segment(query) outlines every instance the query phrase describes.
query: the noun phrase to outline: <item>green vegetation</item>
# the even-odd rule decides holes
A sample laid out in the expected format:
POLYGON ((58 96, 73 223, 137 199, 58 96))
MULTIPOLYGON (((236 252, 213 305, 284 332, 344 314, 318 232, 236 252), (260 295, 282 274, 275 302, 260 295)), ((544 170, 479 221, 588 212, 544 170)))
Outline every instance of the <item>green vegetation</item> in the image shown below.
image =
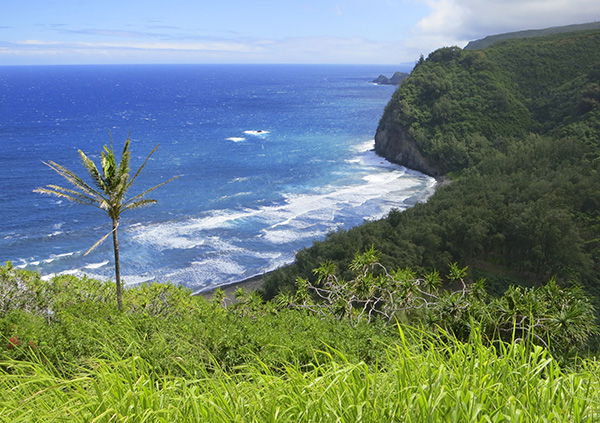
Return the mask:
POLYGON ((501 295, 511 285, 533 286, 555 277, 560 286, 579 282, 595 297, 600 297, 600 247, 598 235, 600 228, 600 106, 600 30, 500 42, 484 50, 464 51, 454 47, 437 50, 418 63, 410 76, 401 84, 385 110, 379 127, 400 127, 407 139, 389 140, 390 144, 412 143, 434 169, 452 181, 442 185, 428 201, 404 212, 393 212, 385 219, 331 234, 326 240, 298 253, 295 263, 268 276, 263 291, 267 299, 284 290, 293 290, 297 277, 317 282, 312 270, 329 259, 339 269, 347 269, 356 251, 366 251, 373 244, 381 253, 381 264, 390 269, 408 267, 424 274, 456 262, 469 267, 474 279, 486 278, 490 294, 501 295))
MULTIPOLYGON (((60 421, 89 422, 129 421, 134 422, 183 421, 237 422, 397 421, 474 422, 595 421, 600 411, 600 367, 595 359, 563 360, 531 342, 517 339, 518 330, 509 342, 490 342, 475 324, 463 341, 440 327, 436 332, 380 321, 367 322, 320 317, 318 313, 286 308, 282 304, 257 302, 253 296, 239 292, 240 302, 224 309, 218 295, 211 303, 178 286, 152 284, 125 290, 122 313, 116 310, 114 284, 62 275, 44 283, 37 274, 7 266, 0 267, 0 422, 60 421)), ((366 277, 361 266, 372 260, 374 251, 356 256, 355 271, 366 277)), ((454 266, 449 273, 460 280, 465 270, 454 266)))
POLYGON ((460 268, 456 263, 452 263, 444 279, 437 270, 421 276, 407 268, 390 271, 380 264, 380 253, 372 248, 362 254, 357 254, 349 266, 354 275, 350 281, 340 276, 332 262, 326 262, 313 271, 318 277, 316 284, 298 277, 294 296, 282 292, 275 298, 274 303, 309 311, 325 317, 348 320, 352 324, 381 321, 391 323, 398 321, 433 332, 451 333, 457 340, 467 342, 475 330, 484 342, 491 344, 501 341, 514 342, 515 338, 549 349, 556 357, 570 358, 584 351, 591 336, 597 332, 595 309, 579 287, 560 288, 554 279, 537 288, 510 287, 502 296, 495 298, 486 293, 484 278, 472 283, 467 283, 467 268, 460 268), (447 289, 440 288, 445 281, 447 289))
POLYGON ((537 30, 527 30, 501 34, 488 36, 482 39, 470 42, 465 48, 467 50, 486 48, 497 42, 516 38, 528 38, 541 37, 555 34, 597 29, 600 29, 600 23, 596 22, 591 23, 569 25, 565 26, 555 27, 537 30))
POLYGON ((517 345, 498 351, 476 343, 468 345, 455 343, 434 346, 427 336, 387 348, 388 357, 377 367, 370 367, 363 363, 350 363, 340 353, 323 354, 323 358, 311 369, 301 369, 293 362, 285 363, 277 373, 259 364, 243 366, 237 373, 191 371, 185 379, 156 374, 148 363, 138 356, 116 361, 98 360, 71 379, 58 376, 37 357, 30 362, 2 363, 10 368, 10 373, 3 371, 0 387, 0 401, 4 422, 57 421, 90 422, 126 421, 131 422, 288 422, 379 422, 383 421, 422 422, 515 422, 592 422, 597 420, 599 396, 598 364, 590 361, 578 372, 567 372, 540 348, 530 352, 517 345))
POLYGON ((117 233, 120 217, 124 211, 155 203, 156 200, 143 198, 149 193, 178 177, 172 178, 127 200, 125 196, 144 167, 149 159, 156 150, 158 145, 151 152, 132 178, 130 180, 130 153, 129 149, 130 141, 129 137, 125 142, 120 163, 116 162, 111 134, 111 142, 110 151, 106 145, 101 153, 101 161, 102 173, 98 171, 96 165, 79 149, 81 160, 96 188, 94 188, 73 172, 51 160, 46 164, 73 185, 74 189, 65 188, 55 185, 49 185, 45 188, 38 188, 34 192, 57 196, 79 204, 94 206, 106 212, 112 222, 112 230, 89 249, 86 254, 95 248, 112 234, 114 251, 116 288, 116 294, 119 311, 122 307, 122 285, 120 275, 119 251, 117 233))
MULTIPOLYGON (((600 369, 593 340, 598 331, 595 302, 600 298, 600 178, 600 31, 587 31, 546 37, 503 41, 483 50, 440 49, 420 61, 387 105, 380 127, 401 127, 402 141, 417 149, 433 172, 449 178, 426 203, 347 231, 340 231, 298 253, 296 262, 267 276, 261 293, 237 290, 233 304, 218 289, 210 302, 177 286, 152 284, 125 290, 115 306, 115 284, 63 275, 44 282, 39 275, 7 265, 0 268, 0 421, 148 422, 152 421, 281 422, 593 422, 600 416, 600 369)), ((155 187, 123 203, 123 196, 143 167, 128 181, 128 141, 119 166, 110 148, 102 156, 103 177, 81 152, 84 163, 106 198, 69 171, 51 162, 50 166, 82 191, 74 191, 54 186, 39 190, 103 208, 114 204, 113 223, 123 210, 153 201, 141 199, 155 187)))
POLYGON ((417 64, 411 75, 394 95, 385 112, 383 120, 391 119, 407 130, 421 152, 443 173, 456 172, 479 163, 482 158, 531 133, 561 137, 575 135, 598 148, 598 135, 592 134, 598 127, 597 90, 600 73, 600 30, 521 40, 504 41, 484 50, 465 51, 455 47, 443 48, 430 54, 427 60, 417 64), (590 133, 579 130, 580 126, 588 128, 590 133))

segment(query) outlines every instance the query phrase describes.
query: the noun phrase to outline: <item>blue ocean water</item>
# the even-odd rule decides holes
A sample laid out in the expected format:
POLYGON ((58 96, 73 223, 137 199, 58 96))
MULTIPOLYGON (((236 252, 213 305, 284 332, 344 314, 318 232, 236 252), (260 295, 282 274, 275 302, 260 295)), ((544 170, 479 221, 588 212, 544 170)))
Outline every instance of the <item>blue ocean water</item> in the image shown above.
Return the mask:
POLYGON ((337 228, 348 228, 387 214, 392 208, 403 209, 430 196, 435 182, 431 178, 389 163, 374 155, 372 141, 380 117, 395 88, 368 83, 380 74, 391 75, 398 67, 366 66, 254 65, 140 65, 136 66, 100 66, 0 67, 0 220, 0 262, 11 260, 15 266, 37 270, 47 277, 61 273, 85 274, 102 278, 111 277, 114 271, 110 239, 85 257, 84 252, 110 230, 110 222, 104 211, 33 193, 33 189, 51 183, 64 186, 68 183, 41 162, 52 160, 82 175, 86 173, 79 161, 78 148, 97 161, 102 147, 110 143, 109 129, 118 152, 130 132, 132 141, 132 169, 136 169, 156 144, 161 144, 132 189, 132 195, 178 174, 182 177, 152 193, 158 204, 124 213, 119 230, 123 280, 129 284, 152 280, 183 284, 197 291, 258 275, 292 261, 296 252, 337 228))

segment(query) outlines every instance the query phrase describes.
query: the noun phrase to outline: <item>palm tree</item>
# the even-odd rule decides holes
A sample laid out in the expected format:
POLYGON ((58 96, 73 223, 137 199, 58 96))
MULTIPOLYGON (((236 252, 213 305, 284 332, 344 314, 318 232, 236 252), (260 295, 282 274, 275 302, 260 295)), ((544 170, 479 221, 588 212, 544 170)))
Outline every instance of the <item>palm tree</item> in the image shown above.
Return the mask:
POLYGON ((119 310, 122 310, 122 289, 117 231, 121 215, 124 211, 155 203, 156 200, 144 198, 147 194, 179 177, 174 177, 126 200, 125 195, 136 179, 152 155, 157 150, 158 145, 154 148, 132 178, 130 178, 130 153, 129 149, 130 137, 126 140, 121 157, 120 163, 116 163, 113 147, 112 133, 110 135, 111 141, 110 150, 106 145, 101 153, 101 160, 102 174, 94 163, 80 149, 79 152, 82 162, 92 179, 95 187, 87 183, 73 172, 62 166, 52 161, 45 164, 62 176, 73 185, 74 189, 65 188, 55 185, 48 185, 44 188, 37 188, 33 192, 57 196, 81 204, 93 206, 103 210, 108 214, 112 222, 112 230, 92 246, 85 254, 86 255, 99 245, 112 234, 114 251, 117 302, 119 310))

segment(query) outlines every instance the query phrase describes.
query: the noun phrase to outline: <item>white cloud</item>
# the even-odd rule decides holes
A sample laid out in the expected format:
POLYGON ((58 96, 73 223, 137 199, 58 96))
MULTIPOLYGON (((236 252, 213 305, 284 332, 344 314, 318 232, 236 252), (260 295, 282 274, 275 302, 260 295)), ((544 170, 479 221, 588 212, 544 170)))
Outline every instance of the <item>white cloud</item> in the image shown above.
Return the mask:
POLYGON ((431 41, 438 40, 445 43, 437 46, 456 44, 463 44, 469 41, 491 35, 508 32, 532 29, 540 29, 549 27, 591 22, 600 19, 600 2, 596 0, 423 0, 431 9, 431 13, 426 17, 420 20, 415 27, 415 38, 422 37, 431 41))
POLYGON ((146 50, 164 50, 187 51, 216 51, 246 53, 255 53, 263 51, 261 46, 232 41, 192 42, 188 43, 180 42, 179 43, 173 42, 65 42, 42 40, 27 40, 14 43, 18 45, 37 47, 56 46, 61 48, 66 51, 72 49, 123 49, 146 50))
POLYGON ((6 59, 10 56, 17 58, 30 57, 34 62, 36 57, 41 58, 52 56, 60 63, 102 63, 111 58, 116 62, 150 63, 159 58, 161 62, 174 63, 339 63, 353 64, 358 63, 386 64, 397 62, 399 44, 390 42, 381 43, 360 38, 328 37, 292 37, 283 39, 211 40, 202 42, 118 41, 84 42, 63 42, 48 40, 25 40, 0 46, 0 55, 6 59))
POLYGON ((46 33, 25 35, 23 42, 0 41, 0 64, 38 63, 36 57, 56 56, 56 63, 110 63, 112 57, 115 63, 360 63, 382 64, 414 62, 420 54, 427 55, 437 48, 453 45, 464 46, 469 41, 499 33, 589 22, 600 19, 600 0, 380 0, 381 7, 375 10, 372 1, 357 0, 351 3, 331 2, 327 16, 335 18, 336 26, 348 21, 363 24, 366 29, 373 25, 379 26, 367 32, 342 31, 343 35, 335 36, 335 31, 307 36, 294 36, 292 31, 274 35, 270 33, 243 37, 238 33, 221 30, 218 36, 208 36, 206 31, 169 25, 138 28, 133 27, 129 30, 97 28, 70 29, 64 25, 46 25, 54 34, 54 39, 43 38, 46 33), (356 18, 357 4, 368 5, 370 11, 385 10, 386 17, 399 15, 407 19, 378 20, 379 15, 356 18))
POLYGON ((440 47, 457 45, 463 47, 470 41, 483 38, 487 36, 510 32, 592 22, 600 20, 600 1, 596 0, 414 0, 429 6, 430 12, 416 23, 412 30, 412 37, 397 42, 402 45, 403 61, 408 62, 421 54, 426 55, 440 47))
POLYGON ((38 40, 26 40, 22 41, 18 41, 14 44, 23 45, 40 46, 57 45, 64 44, 61 42, 56 41, 38 40))
POLYGON ((458 31, 466 17, 470 14, 469 9, 462 5, 456 0, 425 0, 432 10, 431 14, 418 22, 416 27, 422 32, 432 34, 439 36, 453 36, 458 31))

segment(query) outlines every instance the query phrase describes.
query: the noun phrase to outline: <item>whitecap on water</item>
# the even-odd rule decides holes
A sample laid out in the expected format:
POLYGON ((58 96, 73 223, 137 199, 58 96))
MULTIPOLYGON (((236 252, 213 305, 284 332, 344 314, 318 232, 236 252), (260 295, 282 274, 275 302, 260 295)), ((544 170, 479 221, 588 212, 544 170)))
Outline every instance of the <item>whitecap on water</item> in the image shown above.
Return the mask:
POLYGON ((242 132, 248 135, 249 135, 262 137, 268 135, 270 132, 266 130, 247 130, 242 132))
POLYGON ((356 215, 355 219, 359 224, 361 220, 383 216, 393 208, 404 208, 403 201, 414 194, 414 189, 422 185, 422 180, 415 178, 406 178, 405 170, 397 166, 395 170, 390 171, 387 166, 378 169, 369 169, 369 173, 358 179, 351 185, 341 187, 329 186, 307 193, 283 195, 283 204, 248 208, 214 210, 198 217, 169 222, 136 226, 129 231, 133 233, 132 239, 138 243, 151 246, 160 250, 190 249, 202 246, 204 250, 224 252, 223 246, 217 246, 209 239, 217 232, 235 230, 239 239, 235 242, 242 245, 259 236, 268 243, 281 244, 301 240, 311 241, 342 225, 341 216, 356 215))
MULTIPOLYGON (((220 284, 234 282, 276 268, 293 260, 296 251, 309 245, 315 239, 323 238, 327 233, 342 227, 348 228, 368 220, 383 217, 393 209, 403 209, 428 197, 433 191, 435 180, 383 160, 372 151, 373 140, 356 147, 353 153, 358 167, 351 175, 341 174, 339 179, 326 186, 306 187, 301 192, 282 194, 279 200, 272 200, 269 204, 249 203, 243 206, 213 210, 196 216, 182 217, 177 220, 131 226, 126 230, 134 248, 160 250, 165 260, 173 254, 186 257, 187 264, 176 269, 157 266, 153 271, 159 280, 168 280, 198 289, 206 289, 220 284)), ((228 182, 244 181, 249 177, 240 177, 228 182)))
POLYGON ((322 231, 298 231, 297 229, 281 230, 268 230, 264 229, 262 236, 267 242, 274 244, 285 244, 293 242, 296 242, 301 239, 305 239, 312 240, 322 235, 322 231))
POLYGON ((193 267, 206 273, 209 275, 220 273, 231 275, 235 275, 243 273, 244 268, 234 261, 230 259, 218 258, 211 258, 204 260, 191 263, 193 267))
POLYGON ((107 260, 99 263, 91 263, 85 266, 84 265, 84 269, 97 269, 107 265, 110 262, 107 260))

